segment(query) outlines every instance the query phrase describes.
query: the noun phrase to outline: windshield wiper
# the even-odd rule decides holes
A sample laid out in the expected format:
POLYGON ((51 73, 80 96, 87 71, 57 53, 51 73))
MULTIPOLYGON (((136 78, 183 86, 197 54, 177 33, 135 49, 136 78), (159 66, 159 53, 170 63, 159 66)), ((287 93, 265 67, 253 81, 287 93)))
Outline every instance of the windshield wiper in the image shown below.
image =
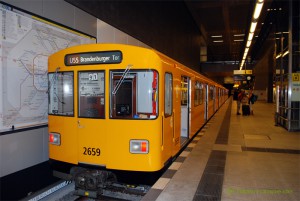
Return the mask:
POLYGON ((114 89, 113 90, 112 94, 115 95, 123 82, 126 76, 130 70, 130 68, 134 65, 130 64, 128 65, 127 66, 121 77, 118 81, 114 89))

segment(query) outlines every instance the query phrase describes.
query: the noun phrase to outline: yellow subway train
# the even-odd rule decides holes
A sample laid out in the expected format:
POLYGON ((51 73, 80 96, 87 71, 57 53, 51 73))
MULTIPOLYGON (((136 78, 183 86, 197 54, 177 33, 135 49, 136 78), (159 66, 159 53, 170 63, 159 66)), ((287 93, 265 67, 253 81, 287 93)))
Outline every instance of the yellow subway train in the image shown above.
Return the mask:
POLYGON ((227 99, 228 93, 226 88, 155 50, 135 46, 116 44, 90 44, 71 47, 60 51, 50 56, 48 61, 49 137, 49 157, 57 175, 63 178, 70 173, 66 166, 86 167, 90 169, 114 170, 148 172, 154 172, 163 169, 183 148, 227 99))

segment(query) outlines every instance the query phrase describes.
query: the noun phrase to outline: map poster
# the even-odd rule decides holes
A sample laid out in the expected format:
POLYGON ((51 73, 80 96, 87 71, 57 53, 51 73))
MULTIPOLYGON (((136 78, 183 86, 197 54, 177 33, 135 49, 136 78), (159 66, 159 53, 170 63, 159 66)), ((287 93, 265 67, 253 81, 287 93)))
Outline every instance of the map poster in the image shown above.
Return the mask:
POLYGON ((0 24, 1 28, 0 45, 0 102, 0 132, 10 130, 37 126, 47 124, 48 108, 48 93, 47 68, 48 56, 61 49, 76 45, 96 42, 95 38, 53 23, 49 21, 19 10, 8 5, 0 3, 0 24))

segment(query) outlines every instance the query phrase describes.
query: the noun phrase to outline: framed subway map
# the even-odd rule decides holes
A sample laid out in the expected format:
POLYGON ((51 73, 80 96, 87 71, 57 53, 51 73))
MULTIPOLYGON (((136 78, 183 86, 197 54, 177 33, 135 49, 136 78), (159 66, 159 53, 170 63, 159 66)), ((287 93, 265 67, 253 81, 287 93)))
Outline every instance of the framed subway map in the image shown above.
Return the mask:
POLYGON ((47 124, 48 106, 47 89, 48 91, 47 72, 48 56, 57 51, 71 46, 89 43, 96 43, 96 38, 37 16, 4 3, 0 3, 0 24, 1 28, 0 55, 0 124, 0 132, 23 128, 38 126, 47 124))

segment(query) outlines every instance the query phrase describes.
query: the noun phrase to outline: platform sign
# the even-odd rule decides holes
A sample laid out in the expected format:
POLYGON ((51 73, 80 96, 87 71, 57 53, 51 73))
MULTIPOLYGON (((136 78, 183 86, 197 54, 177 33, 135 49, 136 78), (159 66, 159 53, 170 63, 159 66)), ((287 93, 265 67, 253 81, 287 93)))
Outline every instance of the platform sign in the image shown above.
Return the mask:
POLYGON ((291 101, 300 101, 300 73, 292 73, 292 90, 291 101))
POLYGON ((234 70, 233 74, 236 75, 246 75, 244 74, 251 75, 252 74, 252 70, 234 70))

